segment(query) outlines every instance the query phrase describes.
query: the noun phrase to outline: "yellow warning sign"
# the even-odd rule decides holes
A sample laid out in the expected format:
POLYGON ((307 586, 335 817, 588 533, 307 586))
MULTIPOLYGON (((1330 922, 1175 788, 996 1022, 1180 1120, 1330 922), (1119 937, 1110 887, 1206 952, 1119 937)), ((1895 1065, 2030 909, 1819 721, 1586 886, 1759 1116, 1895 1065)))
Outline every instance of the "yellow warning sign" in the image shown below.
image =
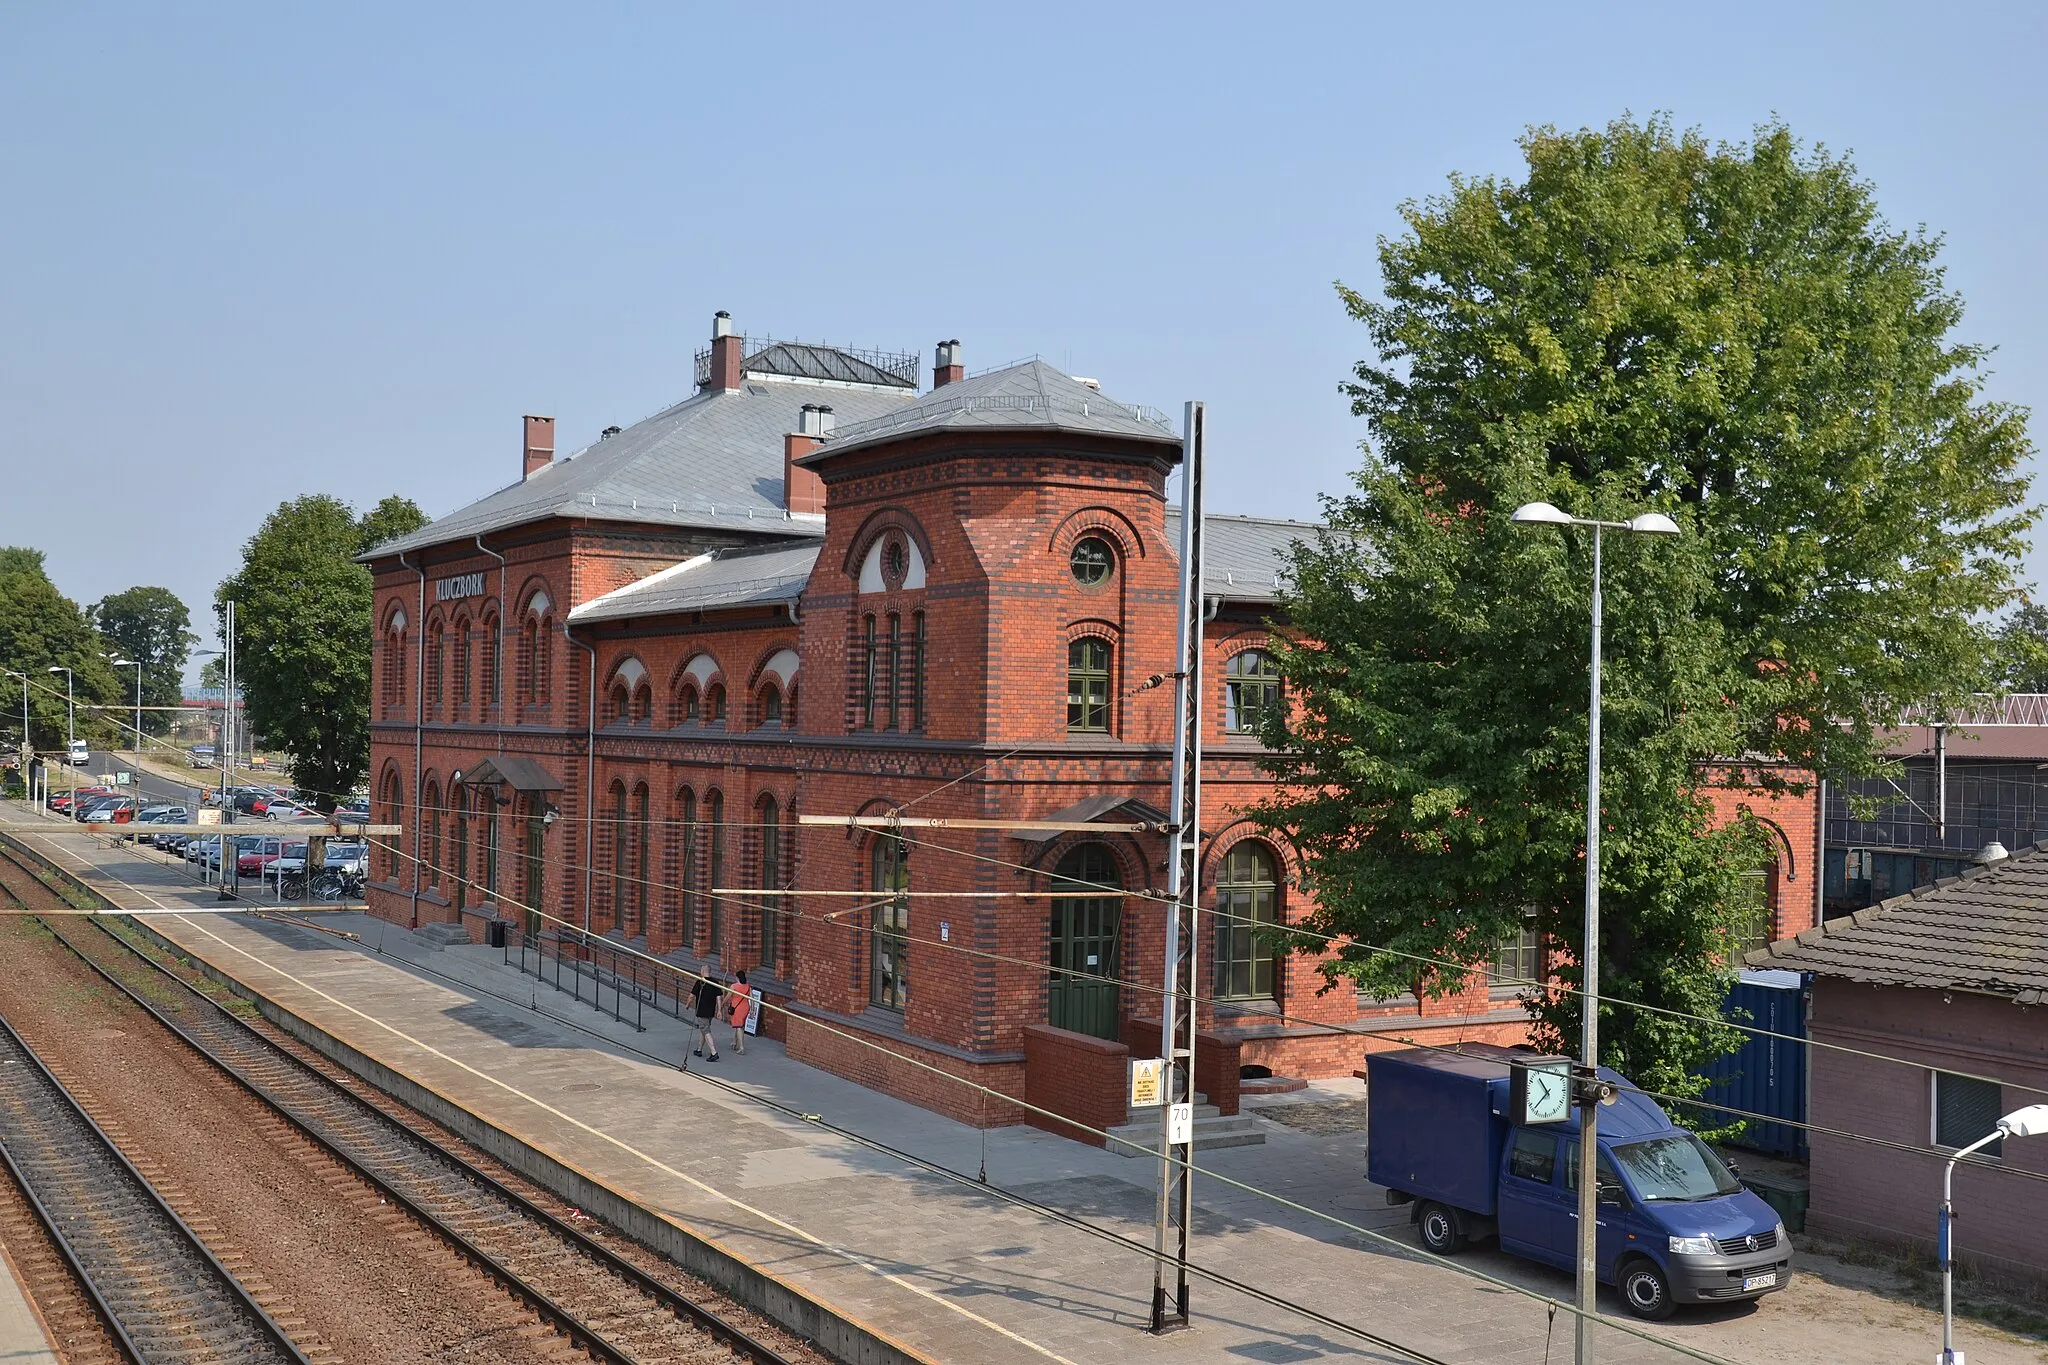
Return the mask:
POLYGON ((1130 1066, 1130 1108, 1156 1107, 1164 1102, 1165 1059, 1132 1059, 1130 1066))

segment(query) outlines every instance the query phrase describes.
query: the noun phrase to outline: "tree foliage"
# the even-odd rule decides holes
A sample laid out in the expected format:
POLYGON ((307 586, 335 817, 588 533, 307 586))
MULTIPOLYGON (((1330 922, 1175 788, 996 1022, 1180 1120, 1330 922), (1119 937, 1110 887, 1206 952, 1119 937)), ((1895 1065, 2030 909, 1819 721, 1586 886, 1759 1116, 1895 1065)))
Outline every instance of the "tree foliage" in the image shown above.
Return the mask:
POLYGON ((2003 623, 1997 633, 1998 662, 1995 681, 2000 690, 2013 693, 2048 693, 2048 607, 2030 603, 2017 608, 2003 623))
MULTIPOLYGON (((1297 554, 1288 609, 1305 642, 1278 651, 1298 707, 1268 720, 1274 768, 1289 784, 1263 815, 1298 841, 1319 907, 1310 929, 1356 939, 1335 968, 1379 992, 1459 989, 1463 970, 1418 971, 1417 958, 1476 964, 1531 913, 1541 935, 1577 958, 1582 890, 1591 533, 1512 524, 1513 507, 1542 499, 1584 518, 1663 510, 1684 528, 1679 538, 1606 537, 1602 994, 1700 1014, 1718 1014, 1745 874, 1772 856, 1753 819, 1716 820, 1710 788, 1867 773, 1881 764, 1873 733, 1914 701, 1958 698, 1982 682, 1995 659, 1982 616, 2010 601, 2027 525, 2024 414, 1981 397, 1980 350, 1952 338, 1962 303, 1944 288, 1935 239, 1889 229, 1851 164, 1768 126, 1749 145, 1714 145, 1655 120, 1573 133, 1529 132, 1523 179, 1453 179, 1447 193, 1405 208, 1406 233, 1381 243, 1382 298, 1339 287, 1377 351, 1346 388, 1370 435, 1355 493, 1329 502, 1330 533, 1297 554), (1791 766, 1716 764, 1749 755, 1791 766)), ((1609 1006, 1602 1009, 1603 1059, 1658 1089, 1686 1090, 1690 1068, 1732 1041, 1727 1030, 1609 1006)), ((1524 997, 1551 1045, 1577 1038, 1577 998, 1524 997)))
MULTIPOLYGON (((46 573, 41 551, 18 547, 0 548, 0 666, 28 678, 31 741, 42 751, 61 750, 69 736, 65 676, 47 672, 54 665, 73 669, 71 696, 77 704, 77 733, 83 738, 105 741, 114 731, 90 705, 118 702, 122 696, 118 678, 103 656, 99 636, 85 611, 59 591, 46 573)), ((0 678, 0 728, 18 736, 21 726, 21 678, 0 678)))
POLYGON ((388 497, 362 519, 332 495, 310 495, 281 504, 244 546, 242 569, 221 584, 216 594, 217 615, 231 599, 236 603, 237 673, 251 727, 291 758, 296 785, 330 800, 353 790, 367 768, 373 593, 371 575, 353 557, 372 544, 426 524, 427 517, 406 499, 388 497))
MULTIPOLYGON (((175 707, 182 701, 182 678, 196 636, 190 630, 189 612, 183 601, 169 590, 158 586, 137 586, 103 599, 91 609, 99 630, 117 656, 143 663, 141 704, 147 708, 175 707)), ((174 715, 167 710, 144 710, 141 724, 146 733, 160 735, 168 732, 174 715)), ((133 696, 134 675, 125 669, 119 670, 130 700, 133 696)))

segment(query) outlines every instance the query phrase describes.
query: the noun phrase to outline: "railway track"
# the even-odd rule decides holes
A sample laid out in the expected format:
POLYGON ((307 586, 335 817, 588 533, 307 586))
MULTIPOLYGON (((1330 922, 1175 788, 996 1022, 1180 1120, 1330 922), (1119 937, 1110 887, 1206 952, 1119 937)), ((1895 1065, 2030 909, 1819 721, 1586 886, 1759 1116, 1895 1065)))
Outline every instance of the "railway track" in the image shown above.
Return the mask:
POLYGON ((126 1358, 140 1365, 177 1361, 215 1360, 306 1365, 307 1358, 172 1210, 12 1028, 0 1020, 0 1159, 47 1237, 71 1270, 126 1358))
POLYGON ((793 1358, 648 1272, 439 1142, 391 1115, 270 1040, 96 920, 60 916, 44 921, 45 927, 98 974, 270 1108, 485 1271, 582 1350, 611 1365, 738 1360, 764 1365, 792 1365, 793 1358))

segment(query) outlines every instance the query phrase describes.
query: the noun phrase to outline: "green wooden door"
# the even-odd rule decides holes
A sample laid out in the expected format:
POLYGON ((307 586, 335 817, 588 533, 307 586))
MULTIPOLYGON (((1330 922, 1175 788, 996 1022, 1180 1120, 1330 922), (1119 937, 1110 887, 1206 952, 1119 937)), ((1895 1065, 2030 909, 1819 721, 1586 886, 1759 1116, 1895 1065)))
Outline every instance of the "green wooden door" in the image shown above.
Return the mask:
POLYGON ((1048 1022, 1054 1026, 1113 1040, 1119 1035, 1119 944, 1121 897, 1110 890, 1121 886, 1115 861, 1102 845, 1084 845, 1065 855, 1055 872, 1049 924, 1048 1022))

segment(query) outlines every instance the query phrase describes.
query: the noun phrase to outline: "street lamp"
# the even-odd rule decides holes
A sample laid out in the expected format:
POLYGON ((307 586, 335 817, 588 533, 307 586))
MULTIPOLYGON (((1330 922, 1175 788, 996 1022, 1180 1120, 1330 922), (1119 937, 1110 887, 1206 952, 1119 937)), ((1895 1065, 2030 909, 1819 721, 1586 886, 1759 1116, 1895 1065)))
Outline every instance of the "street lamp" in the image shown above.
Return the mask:
POLYGON ((67 676, 67 764, 70 756, 69 751, 76 741, 75 728, 75 702, 73 692, 74 679, 72 669, 67 666, 53 665, 47 667, 47 672, 53 674, 61 672, 67 676))
POLYGON ((1939 1211, 1938 1253, 1943 1279, 1943 1349, 1936 1365, 1964 1365, 1964 1355, 1953 1347, 1952 1273, 1953 1269, 1952 1208, 1952 1176, 1957 1163, 1991 1143, 2002 1139, 2048 1134, 2048 1104, 2035 1104, 2006 1115, 1999 1120, 1994 1131, 1956 1152, 1947 1162, 1944 1173, 1943 1201, 1939 1211))
POLYGON ((1592 1327, 1597 1297, 1596 1233, 1598 1213, 1597 1123, 1600 1089, 1598 1078, 1598 973, 1602 590, 1602 532, 1607 530, 1656 535, 1678 535, 1679 527, 1665 514, 1645 511, 1623 522, 1576 518, 1544 501, 1521 505, 1511 516, 1514 523, 1592 528, 1594 549, 1591 600, 1589 763, 1585 858, 1586 876, 1582 960, 1582 1039, 1577 1094, 1580 1111, 1578 1209, 1576 1365, 1593 1365, 1592 1327))
POLYGON ((125 659, 116 659, 111 662, 116 666, 133 666, 137 669, 136 687, 135 728, 134 751, 139 757, 141 750, 142 724, 142 704, 143 672, 144 664, 140 661, 125 659))

